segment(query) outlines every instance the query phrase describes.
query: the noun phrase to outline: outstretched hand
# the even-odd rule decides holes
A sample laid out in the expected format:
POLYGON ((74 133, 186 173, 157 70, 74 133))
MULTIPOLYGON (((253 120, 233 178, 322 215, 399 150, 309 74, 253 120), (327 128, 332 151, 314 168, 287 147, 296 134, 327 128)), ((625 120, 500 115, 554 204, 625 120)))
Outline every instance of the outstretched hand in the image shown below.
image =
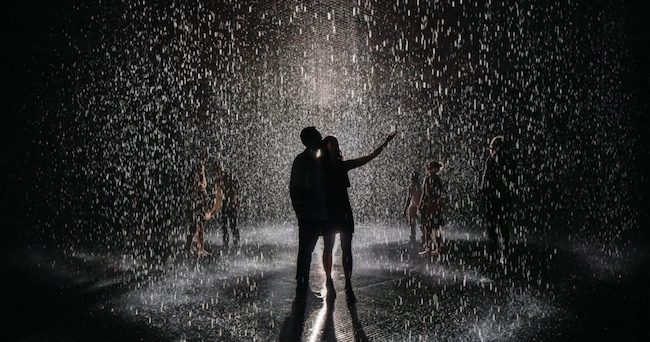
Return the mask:
POLYGON ((396 130, 392 131, 392 132, 388 134, 387 139, 386 137, 387 142, 391 141, 396 135, 398 132, 399 131, 396 130))
POLYGON ((382 144, 381 146, 382 148, 386 146, 387 146, 388 143, 394 139, 397 133, 397 131, 396 130, 390 133, 389 133, 385 140, 382 144))
POLYGON ((397 132, 398 131, 394 131, 390 133, 389 133, 384 142, 373 151, 372 156, 373 158, 379 155, 391 140, 396 136, 397 132))

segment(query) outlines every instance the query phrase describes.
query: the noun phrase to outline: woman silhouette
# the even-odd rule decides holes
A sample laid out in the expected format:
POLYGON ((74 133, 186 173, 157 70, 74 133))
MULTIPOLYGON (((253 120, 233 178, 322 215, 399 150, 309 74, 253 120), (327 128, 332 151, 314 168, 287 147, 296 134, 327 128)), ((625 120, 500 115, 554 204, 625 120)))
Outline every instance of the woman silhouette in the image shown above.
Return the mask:
MULTIPOLYGON (((410 243, 415 246, 416 240, 416 229, 418 218, 419 217, 417 212, 422 192, 420 183, 419 172, 412 172, 410 179, 410 184, 408 188, 408 193, 406 199, 406 204, 404 210, 404 216, 407 220, 410 227, 410 243)), ((422 234, 422 243, 424 246, 425 238, 425 233, 421 226, 420 226, 422 234)))
POLYGON ((323 230, 324 243, 323 264, 326 275, 327 297, 332 299, 336 297, 331 276, 332 260, 332 252, 336 233, 340 233, 340 239, 343 256, 343 267, 346 281, 345 285, 347 300, 353 303, 356 299, 351 285, 352 255, 351 246, 354 229, 354 222, 347 188, 350 187, 348 171, 361 166, 378 156, 390 140, 394 139, 395 133, 391 133, 382 144, 369 155, 360 158, 349 160, 343 160, 337 138, 328 135, 323 141, 325 148, 325 157, 323 163, 327 185, 327 199, 328 221, 323 230))

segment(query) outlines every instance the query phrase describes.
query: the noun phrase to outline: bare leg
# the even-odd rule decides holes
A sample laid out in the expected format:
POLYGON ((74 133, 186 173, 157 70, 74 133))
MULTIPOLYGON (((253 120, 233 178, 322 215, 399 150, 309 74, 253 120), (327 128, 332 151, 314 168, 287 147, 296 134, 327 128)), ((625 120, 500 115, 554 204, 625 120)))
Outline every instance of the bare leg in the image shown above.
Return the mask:
POLYGON ((188 228, 189 228, 186 235, 185 249, 190 255, 192 251, 192 245, 195 239, 196 232, 198 228, 199 223, 194 215, 191 211, 188 215, 188 219, 189 223, 188 228))
POLYGON ((332 255, 333 247, 335 239, 335 234, 330 234, 323 237, 324 244, 324 248, 322 258, 323 266, 327 281, 330 282, 332 281, 331 275, 332 265, 332 255))
POLYGON ((333 247, 335 239, 336 234, 331 234, 323 236, 324 246, 322 260, 325 273, 326 277, 326 283, 327 299, 332 300, 336 298, 336 293, 335 291, 331 274, 332 268, 332 257, 333 247))
POLYGON ((439 246, 440 248, 438 236, 439 238, 439 230, 437 226, 431 230, 431 252, 434 256, 435 255, 439 254, 439 246))
POLYGON ((426 246, 426 228, 424 224, 420 223, 421 239, 423 247, 424 246, 426 246))
POLYGON ((204 245, 204 223, 202 223, 198 228, 196 233, 197 247, 197 255, 198 257, 202 257, 210 254, 205 250, 204 245))
POLYGON ((229 219, 229 215, 225 212, 227 211, 222 211, 221 216, 221 224, 223 247, 228 247, 229 245, 229 236, 228 229, 229 219))
POLYGON ((345 277, 345 282, 346 294, 348 302, 356 302, 356 297, 353 290, 351 282, 351 275, 353 266, 352 247, 351 248, 353 233, 349 233, 341 233, 340 236, 341 245, 343 257, 343 266, 345 277))
POLYGON ((429 253, 432 249, 432 228, 429 222, 427 222, 422 224, 424 232, 423 238, 424 240, 424 251, 420 253, 425 254, 429 253))

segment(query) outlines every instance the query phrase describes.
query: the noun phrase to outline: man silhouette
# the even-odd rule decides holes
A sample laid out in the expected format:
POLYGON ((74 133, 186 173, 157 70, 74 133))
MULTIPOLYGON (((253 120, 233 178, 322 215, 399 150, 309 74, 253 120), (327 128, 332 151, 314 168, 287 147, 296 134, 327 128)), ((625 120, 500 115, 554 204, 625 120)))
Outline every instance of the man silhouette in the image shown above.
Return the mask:
POLYGON ((296 289, 296 301, 304 303, 310 290, 309 281, 309 276, 312 253, 318 238, 327 219, 325 178, 319 151, 322 144, 322 136, 315 127, 311 126, 303 129, 300 134, 300 138, 306 149, 295 158, 292 167, 290 182, 290 194, 292 205, 298 219, 299 233, 299 242, 296 277, 297 284, 296 289))
POLYGON ((510 165, 510 161, 504 153, 504 140, 503 136, 497 136, 491 139, 489 146, 489 154, 485 161, 481 184, 482 197, 483 197, 489 242, 490 252, 493 253, 498 252, 499 246, 499 237, 504 241, 501 247, 503 253, 507 251, 510 235, 510 218, 512 189, 512 165, 510 165))

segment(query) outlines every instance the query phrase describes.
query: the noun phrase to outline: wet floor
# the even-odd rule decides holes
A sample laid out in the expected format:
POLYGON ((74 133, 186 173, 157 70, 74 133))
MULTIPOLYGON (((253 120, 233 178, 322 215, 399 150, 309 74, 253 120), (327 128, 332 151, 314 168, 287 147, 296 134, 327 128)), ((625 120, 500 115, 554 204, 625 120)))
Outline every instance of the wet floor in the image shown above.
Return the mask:
MULTIPOLYGON (((59 251, 33 248, 9 258, 9 272, 18 288, 3 295, 5 331, 10 340, 41 341, 111 340, 228 341, 267 341, 288 340, 321 341, 469 341, 646 340, 650 336, 642 321, 650 313, 647 248, 631 240, 607 246, 595 241, 532 237, 517 240, 504 263, 486 258, 484 237, 480 232, 453 226, 446 228, 443 253, 435 258, 420 256, 420 246, 408 244, 408 229, 403 226, 376 224, 359 225, 353 242, 356 303, 347 303, 338 242, 335 247, 334 280, 337 297, 333 302, 311 297, 304 309, 293 304, 297 229, 287 223, 242 227, 242 242, 239 248, 223 248, 220 234, 208 235, 210 256, 200 260, 181 257, 161 263, 145 263, 135 256, 74 250, 59 251)), ((311 281, 313 291, 320 291, 324 281, 320 263, 321 241, 313 254, 311 281)))

